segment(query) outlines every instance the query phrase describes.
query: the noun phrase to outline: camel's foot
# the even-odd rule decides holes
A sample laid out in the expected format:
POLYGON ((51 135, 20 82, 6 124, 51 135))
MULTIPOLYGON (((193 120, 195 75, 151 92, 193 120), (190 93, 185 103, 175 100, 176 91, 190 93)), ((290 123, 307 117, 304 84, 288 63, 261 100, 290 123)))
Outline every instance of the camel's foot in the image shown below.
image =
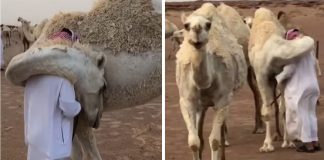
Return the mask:
POLYGON ((295 148, 296 147, 294 143, 292 141, 284 140, 281 146, 283 148, 295 148))
POLYGON ((255 134, 264 134, 265 132, 265 128, 263 127, 255 127, 255 128, 252 133, 255 134))
POLYGON ((272 144, 270 143, 264 142, 263 146, 258 150, 261 152, 273 152, 274 150, 274 148, 272 144))
POLYGON ((225 147, 231 146, 230 145, 230 144, 226 139, 225 143, 225 147))
MULTIPOLYGON (((225 147, 229 147, 230 145, 230 144, 226 139, 225 141, 225 147)), ((222 145, 223 144, 218 145, 221 147, 222 145)))
POLYGON ((190 148, 194 151, 198 151, 200 147, 200 140, 198 136, 198 135, 193 134, 189 134, 188 137, 188 143, 190 148))

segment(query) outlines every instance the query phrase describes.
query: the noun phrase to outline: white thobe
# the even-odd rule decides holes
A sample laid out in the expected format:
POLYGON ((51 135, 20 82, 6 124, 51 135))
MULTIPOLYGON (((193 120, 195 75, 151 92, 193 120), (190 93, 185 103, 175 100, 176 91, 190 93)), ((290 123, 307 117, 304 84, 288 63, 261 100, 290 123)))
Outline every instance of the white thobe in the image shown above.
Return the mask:
POLYGON ((286 122, 287 132, 290 139, 298 139, 303 142, 307 142, 318 141, 317 128, 316 105, 320 92, 315 68, 316 60, 312 53, 309 53, 302 57, 297 61, 293 64, 285 66, 283 72, 279 74, 276 78, 279 84, 285 79, 288 78, 284 91, 284 95, 286 107, 286 122))
POLYGON ((27 82, 25 87, 24 108, 25 134, 25 141, 28 146, 28 160, 44 160, 65 159, 70 157, 72 148, 73 119, 81 110, 80 104, 75 99, 75 92, 72 84, 67 80, 61 77, 46 75, 31 77, 27 82))

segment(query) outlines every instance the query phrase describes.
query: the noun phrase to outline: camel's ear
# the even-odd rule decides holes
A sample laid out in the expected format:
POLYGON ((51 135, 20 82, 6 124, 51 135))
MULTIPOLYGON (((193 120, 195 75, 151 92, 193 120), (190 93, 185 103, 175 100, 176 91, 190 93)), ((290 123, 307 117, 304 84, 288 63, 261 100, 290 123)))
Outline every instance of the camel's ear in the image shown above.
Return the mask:
POLYGON ((104 67, 105 61, 105 56, 103 55, 98 55, 96 59, 97 65, 98 68, 101 69, 104 67))
POLYGON ((211 16, 206 18, 208 19, 207 20, 210 22, 212 22, 213 17, 211 16))
POLYGON ((288 24, 288 18, 286 13, 282 11, 279 11, 277 17, 278 21, 286 28, 288 24))
POLYGON ((181 20, 183 24, 185 24, 187 16, 186 18, 186 16, 184 12, 182 12, 181 16, 181 20))
POLYGON ((287 15, 284 13, 286 12, 280 11, 279 11, 277 15, 277 19, 280 20, 282 17, 283 16, 287 15))

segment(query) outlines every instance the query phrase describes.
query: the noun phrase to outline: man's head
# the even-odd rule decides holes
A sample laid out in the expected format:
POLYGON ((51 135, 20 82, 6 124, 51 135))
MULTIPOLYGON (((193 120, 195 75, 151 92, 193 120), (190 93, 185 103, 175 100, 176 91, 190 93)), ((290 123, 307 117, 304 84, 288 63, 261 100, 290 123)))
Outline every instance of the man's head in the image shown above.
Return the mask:
POLYGON ((291 29, 287 31, 285 35, 285 38, 288 40, 292 40, 296 38, 301 35, 298 29, 291 29))

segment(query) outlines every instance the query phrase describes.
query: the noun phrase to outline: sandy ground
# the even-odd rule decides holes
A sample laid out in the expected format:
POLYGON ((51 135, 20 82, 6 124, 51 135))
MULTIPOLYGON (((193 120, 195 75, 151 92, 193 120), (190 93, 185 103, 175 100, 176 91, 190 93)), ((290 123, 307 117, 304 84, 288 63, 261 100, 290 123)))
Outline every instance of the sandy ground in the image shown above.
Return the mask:
MULTIPOLYGON (((161 116, 161 96, 160 96, 145 104, 131 108, 128 108, 111 112, 107 112, 103 114, 101 125, 95 132, 99 149, 103 159, 116 160, 161 160, 162 152, 162 137, 161 116)), ((14 86, 5 79, 3 70, 1 73, 1 142, 1 149, 2 153, 0 159, 5 160, 25 160, 27 148, 24 143, 23 122, 23 88, 21 87, 14 86)), ((15 55, 23 51, 23 45, 18 40, 17 35, 14 35, 13 42, 14 45, 5 49, 5 58, 6 64, 15 55)))
MULTIPOLYGON (((230 107, 230 111, 228 121, 229 139, 231 146, 226 149, 226 159, 229 160, 311 160, 324 160, 324 151, 311 154, 303 153, 298 153, 294 150, 281 148, 281 142, 275 142, 274 144, 276 151, 272 153, 259 153, 258 150, 262 145, 264 138, 264 134, 251 134, 254 127, 254 104, 252 94, 247 85, 236 94, 230 107)), ((175 53, 171 41, 167 39, 166 46, 166 57, 168 57, 166 64, 166 150, 166 160, 178 160, 191 159, 192 155, 187 143, 187 131, 183 120, 181 114, 178 102, 179 97, 175 79, 175 53)), ((309 7, 290 5, 271 5, 266 5, 276 13, 280 10, 286 11, 291 18, 292 16, 292 22, 298 23, 305 32, 320 41, 320 48, 319 55, 321 68, 324 69, 324 33, 323 29, 324 23, 324 5, 316 5, 309 7)), ((205 148, 203 155, 203 159, 210 159, 210 148, 208 143, 208 139, 211 129, 212 116, 213 110, 208 110, 206 117, 204 130, 205 148)), ((324 145, 324 94, 321 94, 320 100, 322 104, 317 107, 317 111, 319 130, 319 136, 321 144, 324 145)), ((168 10, 166 13, 166 18, 175 23, 179 28, 183 28, 181 22, 181 12, 191 12, 187 10, 168 10)), ((252 15, 255 10, 255 6, 250 7, 238 10, 245 15, 252 15)), ((319 77, 321 92, 324 92, 324 77, 319 77)))

